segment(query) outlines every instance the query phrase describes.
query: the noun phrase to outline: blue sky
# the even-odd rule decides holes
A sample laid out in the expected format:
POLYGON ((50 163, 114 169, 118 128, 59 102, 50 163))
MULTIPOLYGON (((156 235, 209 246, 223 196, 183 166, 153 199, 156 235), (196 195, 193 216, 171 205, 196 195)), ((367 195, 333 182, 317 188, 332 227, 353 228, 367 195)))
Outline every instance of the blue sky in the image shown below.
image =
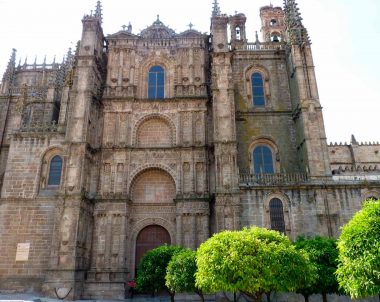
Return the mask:
MULTIPOLYGON (((349 142, 351 134, 355 134, 358 141, 380 141, 379 121, 380 109, 380 34, 380 0, 298 0, 300 10, 311 39, 321 104, 323 108, 327 138, 328 142, 349 142)), ((60 62, 68 47, 75 45, 81 34, 81 18, 95 7, 96 0, 68 0, 62 1, 35 0, 31 1, 19 0, 0 0, 0 38, 2 42, 0 50, 0 74, 4 72, 12 48, 17 48, 17 59, 28 57, 28 62, 34 62, 36 54, 41 63, 45 54, 50 62, 55 54, 60 62)), ((209 31, 212 0, 175 1, 171 0, 153 1, 103 0, 104 24, 104 34, 111 34, 121 29, 121 25, 131 23, 136 34, 153 22, 158 14, 164 23, 179 32, 186 30, 189 23, 193 23, 195 29, 204 32, 209 31)), ((219 0, 222 12, 232 14, 236 11, 244 13, 247 17, 247 32, 249 40, 254 40, 255 30, 260 30, 259 7, 270 4, 270 0, 219 0)), ((272 0, 273 5, 282 7, 282 0, 272 0)))

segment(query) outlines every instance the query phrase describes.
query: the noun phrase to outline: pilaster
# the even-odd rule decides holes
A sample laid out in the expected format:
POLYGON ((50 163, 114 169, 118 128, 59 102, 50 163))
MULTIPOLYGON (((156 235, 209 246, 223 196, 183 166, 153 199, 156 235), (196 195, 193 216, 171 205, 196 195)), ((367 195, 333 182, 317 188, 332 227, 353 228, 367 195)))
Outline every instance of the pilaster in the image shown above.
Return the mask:
POLYGON ((104 73, 105 57, 103 53, 104 39, 101 23, 101 14, 99 1, 95 15, 85 16, 82 21, 83 25, 82 38, 77 52, 75 73, 73 78, 72 90, 67 119, 66 143, 68 147, 68 157, 66 177, 65 181, 66 185, 63 195, 64 202, 62 213, 57 219, 58 228, 57 235, 60 239, 57 243, 55 252, 57 259, 48 274, 43 290, 51 296, 55 296, 57 291, 68 292, 68 299, 78 299, 82 297, 84 290, 84 284, 90 265, 90 252, 92 243, 93 213, 93 203, 85 197, 89 190, 88 186, 90 174, 88 171, 90 159, 89 149, 93 149, 97 146, 91 146, 91 124, 99 122, 91 115, 93 105, 97 107, 101 100, 104 73))
POLYGON ((231 64, 232 54, 228 49, 227 32, 227 24, 228 18, 224 15, 215 16, 211 19, 212 25, 213 46, 212 63, 212 76, 213 118, 214 124, 213 133, 215 164, 215 214, 216 225, 213 231, 218 232, 225 229, 236 229, 240 227, 239 208, 238 182, 237 153, 235 115, 235 108, 233 91, 232 68, 231 64))

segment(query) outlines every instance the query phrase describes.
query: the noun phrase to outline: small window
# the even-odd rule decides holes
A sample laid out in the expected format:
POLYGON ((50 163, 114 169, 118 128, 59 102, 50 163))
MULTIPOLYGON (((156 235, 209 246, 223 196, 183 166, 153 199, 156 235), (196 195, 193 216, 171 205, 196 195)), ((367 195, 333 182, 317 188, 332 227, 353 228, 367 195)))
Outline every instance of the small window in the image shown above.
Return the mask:
POLYGON ((277 198, 275 198, 271 200, 269 204, 270 214, 271 229, 274 230, 284 233, 285 233, 285 224, 284 217, 283 204, 281 200, 277 198))
POLYGON ((277 24, 277 20, 275 19, 271 19, 270 24, 270 26, 275 26, 277 24))
POLYGON ((268 173, 274 173, 273 157, 272 152, 270 148, 266 146, 259 146, 254 149, 253 154, 253 169, 255 174, 268 173))
POLYGON ((256 72, 254 73, 253 73, 251 78, 252 86, 252 91, 253 105, 256 107, 263 107, 265 106, 264 87, 264 83, 263 78, 261 73, 256 72))
POLYGON ((281 35, 279 33, 275 32, 271 34, 271 41, 274 42, 281 42, 281 35))
POLYGON ((164 94, 165 78, 164 69, 160 66, 154 66, 150 68, 148 78, 148 98, 151 99, 162 99, 164 98, 164 94))
POLYGON ((240 27, 237 26, 235 29, 236 34, 236 38, 237 40, 241 40, 241 32, 240 27))
POLYGON ((50 163, 50 167, 48 181, 48 185, 60 185, 62 166, 62 160, 60 156, 57 155, 53 157, 50 163))

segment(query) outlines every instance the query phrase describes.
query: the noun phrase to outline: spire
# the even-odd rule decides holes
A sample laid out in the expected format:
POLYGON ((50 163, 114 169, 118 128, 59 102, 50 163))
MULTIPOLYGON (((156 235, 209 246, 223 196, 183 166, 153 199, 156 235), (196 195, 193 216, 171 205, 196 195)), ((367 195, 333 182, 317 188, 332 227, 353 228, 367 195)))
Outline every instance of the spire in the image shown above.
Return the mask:
POLYGON ((72 52, 72 48, 70 47, 68 50, 67 54, 66 55, 65 63, 66 67, 71 68, 72 62, 73 64, 74 56, 72 52))
POLYGON ((98 0, 97 3, 94 16, 95 17, 99 19, 100 23, 102 23, 102 7, 101 2, 102 1, 98 0))
POLYGON ((212 17, 215 17, 220 15, 221 13, 221 11, 219 5, 218 0, 214 0, 213 6, 212 17))
POLYGON ((351 144, 354 145, 358 145, 358 143, 354 135, 352 133, 351 138, 351 144))
POLYGON ((302 19, 296 0, 284 0, 285 21, 289 36, 289 42, 294 45, 299 44, 297 45, 311 44, 308 34, 307 30, 302 23, 302 19))
POLYGON ((16 49, 13 48, 12 50, 12 54, 11 55, 5 72, 3 77, 3 81, 6 80, 8 80, 12 82, 14 75, 16 64, 16 49))
POLYGON ((7 66, 7 70, 15 67, 16 61, 16 54, 17 50, 13 48, 12 50, 12 54, 11 55, 7 66))

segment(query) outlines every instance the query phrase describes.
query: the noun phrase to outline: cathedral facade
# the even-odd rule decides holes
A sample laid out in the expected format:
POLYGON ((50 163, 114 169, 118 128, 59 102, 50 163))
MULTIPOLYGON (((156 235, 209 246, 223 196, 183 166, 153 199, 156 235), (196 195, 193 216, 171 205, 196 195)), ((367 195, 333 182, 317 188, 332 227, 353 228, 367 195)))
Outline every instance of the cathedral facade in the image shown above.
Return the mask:
POLYGON ((224 15, 215 0, 212 11, 210 35, 191 29, 178 34, 158 19, 137 35, 130 26, 108 37, 103 35, 101 6, 99 1, 95 13, 84 17, 82 36, 75 51, 69 51, 63 63, 16 64, 13 51, 0 88, 0 189, 0 290, 38 290, 53 297, 84 298, 124 298, 124 282, 134 277, 137 264, 146 251, 163 243, 179 245, 195 249, 215 232, 257 225, 281 231, 293 239, 302 234, 308 236, 319 234, 334 237, 339 236, 339 230, 361 206, 364 199, 380 197, 380 145, 376 143, 358 143, 353 136, 350 144, 327 144, 321 105, 319 100, 309 37, 294 0, 284 0, 284 7, 265 6, 260 9, 262 38, 247 42, 244 14, 224 15))

